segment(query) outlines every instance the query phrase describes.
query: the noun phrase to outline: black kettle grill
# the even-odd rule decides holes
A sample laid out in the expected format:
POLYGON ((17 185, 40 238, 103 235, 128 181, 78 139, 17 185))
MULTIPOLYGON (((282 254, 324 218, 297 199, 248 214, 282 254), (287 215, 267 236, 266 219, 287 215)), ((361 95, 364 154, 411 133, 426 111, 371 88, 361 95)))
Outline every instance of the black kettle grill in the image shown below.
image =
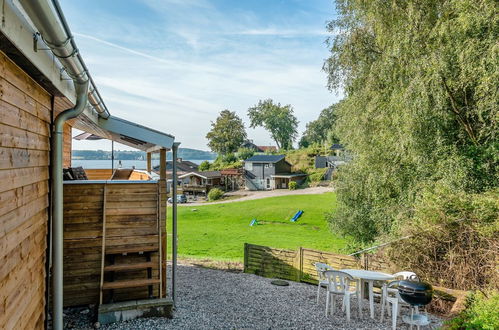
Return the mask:
POLYGON ((398 291, 400 296, 402 300, 409 304, 413 306, 424 306, 430 303, 432 299, 433 295, 433 289, 431 285, 427 283, 423 282, 407 280, 403 280, 398 282, 398 291))

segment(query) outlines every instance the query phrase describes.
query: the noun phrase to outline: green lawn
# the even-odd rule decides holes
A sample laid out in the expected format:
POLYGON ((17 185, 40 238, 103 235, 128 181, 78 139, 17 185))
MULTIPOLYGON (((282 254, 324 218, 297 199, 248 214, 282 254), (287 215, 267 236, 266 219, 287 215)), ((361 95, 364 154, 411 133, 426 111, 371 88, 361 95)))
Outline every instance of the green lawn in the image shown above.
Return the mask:
MULTIPOLYGON (((244 242, 280 248, 295 249, 301 246, 326 251, 338 251, 346 245, 346 241, 332 234, 324 218, 324 213, 336 207, 336 196, 333 192, 315 195, 300 195, 273 197, 257 200, 198 206, 184 206, 178 207, 178 252, 180 257, 201 258, 243 261, 243 246, 244 242), (289 221, 299 209, 304 210, 302 217, 295 223, 289 221), (263 224, 255 226, 248 226, 254 217, 263 224)), ((171 234, 171 224, 169 218, 168 225, 168 233, 171 234)), ((167 212, 171 217, 171 207, 167 212)))

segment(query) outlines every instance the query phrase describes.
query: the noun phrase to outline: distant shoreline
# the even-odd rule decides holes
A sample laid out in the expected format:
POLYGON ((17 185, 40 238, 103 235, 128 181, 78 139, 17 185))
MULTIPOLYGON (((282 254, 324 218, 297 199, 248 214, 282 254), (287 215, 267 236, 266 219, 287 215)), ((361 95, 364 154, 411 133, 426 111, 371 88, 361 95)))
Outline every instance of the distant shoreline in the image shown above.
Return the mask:
MULTIPOLYGON (((123 160, 115 159, 113 167, 110 159, 99 160, 91 159, 74 159, 73 157, 71 167, 81 167, 89 169, 105 169, 118 168, 121 160, 121 168, 133 168, 141 170, 145 170, 147 167, 147 160, 123 160)), ((183 159, 198 164, 208 159, 183 159)), ((152 159, 152 166, 159 165, 159 159, 152 159)), ((212 159, 207 161, 213 161, 212 159)))

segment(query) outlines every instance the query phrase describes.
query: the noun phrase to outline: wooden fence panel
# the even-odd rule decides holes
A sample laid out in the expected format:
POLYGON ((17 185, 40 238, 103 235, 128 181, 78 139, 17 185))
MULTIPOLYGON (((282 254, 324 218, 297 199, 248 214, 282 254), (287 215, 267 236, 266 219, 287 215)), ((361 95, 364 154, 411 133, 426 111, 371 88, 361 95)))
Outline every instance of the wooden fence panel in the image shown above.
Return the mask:
MULTIPOLYGON (((99 303, 99 295, 102 239, 103 200, 104 185, 107 185, 106 202, 106 249, 115 249, 135 247, 158 247, 158 230, 157 225, 159 209, 158 185, 151 182, 144 181, 144 183, 98 183, 64 184, 64 305, 69 306, 99 303)), ((116 291, 114 297, 115 301, 147 298, 148 292, 147 287, 120 290, 116 291)), ((135 278, 147 278, 147 270, 118 272, 114 280, 125 280, 135 278)), ((153 263, 158 266, 153 268, 153 278, 157 278, 159 264, 158 253, 154 252, 151 256, 153 263)), ((158 296, 159 285, 154 285, 154 295, 158 296)), ((116 264, 124 261, 122 256, 116 256, 116 264)), ((128 261, 134 258, 144 257, 130 255, 126 257, 128 261)))
POLYGON ((299 269, 297 266, 296 261, 297 252, 283 249, 275 249, 263 246, 249 244, 245 244, 245 272, 252 273, 266 277, 272 277, 290 280, 297 280, 299 276, 299 269))
POLYGON ((360 262, 354 257, 309 249, 301 248, 295 251, 282 249, 278 249, 246 243, 244 257, 244 272, 251 273, 266 277, 274 277, 284 279, 313 283, 317 282, 317 276, 314 264, 318 262, 326 263, 337 269, 352 268, 360 268, 360 262))
POLYGON ((361 268, 360 261, 356 258, 351 256, 338 254, 310 249, 302 249, 302 265, 303 263, 302 272, 302 276, 301 281, 306 282, 313 283, 317 283, 317 275, 315 265, 318 262, 327 264, 331 266, 335 269, 357 269, 361 268))

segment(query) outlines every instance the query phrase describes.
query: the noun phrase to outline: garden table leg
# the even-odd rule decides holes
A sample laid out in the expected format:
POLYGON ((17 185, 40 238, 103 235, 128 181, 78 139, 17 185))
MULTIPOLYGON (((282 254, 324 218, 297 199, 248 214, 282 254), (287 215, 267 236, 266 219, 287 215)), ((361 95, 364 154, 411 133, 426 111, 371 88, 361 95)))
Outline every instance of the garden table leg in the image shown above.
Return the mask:
POLYGON ((369 297, 370 313, 370 317, 374 319, 374 308, 373 291, 373 282, 372 280, 368 280, 369 290, 369 297))

